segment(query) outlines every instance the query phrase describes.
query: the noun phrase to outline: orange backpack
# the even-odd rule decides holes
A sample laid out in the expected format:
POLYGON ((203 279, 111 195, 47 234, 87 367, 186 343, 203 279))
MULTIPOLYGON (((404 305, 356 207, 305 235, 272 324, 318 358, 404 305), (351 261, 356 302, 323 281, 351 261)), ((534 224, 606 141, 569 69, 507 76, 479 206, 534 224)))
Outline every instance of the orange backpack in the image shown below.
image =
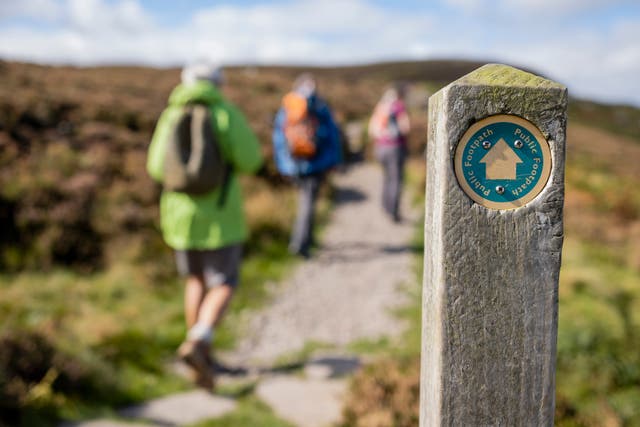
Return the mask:
POLYGON ((290 92, 283 99, 282 105, 286 113, 286 120, 284 128, 284 133, 288 143, 290 153, 293 157, 305 159, 312 158, 316 153, 315 135, 317 127, 317 119, 309 113, 306 98, 294 92, 290 92))

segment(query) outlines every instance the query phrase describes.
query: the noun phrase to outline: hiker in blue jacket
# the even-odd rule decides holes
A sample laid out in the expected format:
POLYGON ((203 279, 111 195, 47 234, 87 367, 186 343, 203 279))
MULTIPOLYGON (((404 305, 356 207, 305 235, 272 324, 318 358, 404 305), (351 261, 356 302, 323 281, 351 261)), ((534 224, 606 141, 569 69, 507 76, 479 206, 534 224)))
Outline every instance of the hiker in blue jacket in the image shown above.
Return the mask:
POLYGON ((289 249, 291 253, 308 258, 314 241, 313 232, 316 201, 319 189, 328 171, 342 161, 342 152, 339 131, 328 105, 317 93, 317 83, 312 75, 304 73, 295 80, 292 91, 283 98, 283 103, 276 116, 272 135, 276 167, 282 175, 293 178, 299 189, 297 217, 291 235, 289 249), (306 145, 299 150, 296 139, 306 139, 299 145, 306 145), (296 138, 300 134, 305 134, 308 138, 296 138))

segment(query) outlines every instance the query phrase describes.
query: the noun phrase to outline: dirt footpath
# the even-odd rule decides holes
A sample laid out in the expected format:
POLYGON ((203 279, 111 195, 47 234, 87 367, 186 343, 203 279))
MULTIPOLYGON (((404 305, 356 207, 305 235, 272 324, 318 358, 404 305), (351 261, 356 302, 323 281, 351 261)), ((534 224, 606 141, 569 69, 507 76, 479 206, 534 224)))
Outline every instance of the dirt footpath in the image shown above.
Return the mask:
POLYGON ((229 356, 235 361, 247 363, 271 363, 280 356, 292 354, 311 342, 327 344, 339 347, 360 339, 371 339, 397 335, 404 327, 391 311, 402 304, 405 295, 400 288, 403 284, 415 279, 413 270, 414 262, 410 246, 418 214, 409 210, 408 196, 403 199, 403 221, 399 224, 393 223, 382 210, 380 197, 382 172, 376 164, 366 164, 353 167, 344 174, 335 174, 332 178, 336 191, 336 203, 328 225, 320 237, 320 245, 310 260, 301 263, 287 279, 276 287, 272 300, 264 310, 252 315, 246 336, 229 356))

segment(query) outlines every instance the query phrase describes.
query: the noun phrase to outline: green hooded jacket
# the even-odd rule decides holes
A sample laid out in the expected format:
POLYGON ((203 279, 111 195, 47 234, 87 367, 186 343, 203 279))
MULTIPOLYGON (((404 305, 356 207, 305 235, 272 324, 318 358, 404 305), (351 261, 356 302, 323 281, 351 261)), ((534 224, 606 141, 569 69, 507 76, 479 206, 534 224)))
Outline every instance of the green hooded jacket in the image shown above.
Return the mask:
POLYGON ((190 195, 183 193, 164 191, 161 196, 160 205, 161 227, 164 239, 169 246, 177 250, 192 249, 214 249, 245 241, 249 235, 244 215, 242 196, 236 173, 252 174, 259 169, 263 161, 259 143, 242 113, 233 105, 225 100, 214 85, 205 81, 199 81, 194 84, 177 86, 170 95, 169 104, 160 117, 152 138, 148 153, 147 170, 151 177, 157 181, 162 181, 164 159, 171 126, 180 114, 181 107, 188 103, 201 103, 209 105, 215 127, 217 140, 228 162, 232 165, 233 171, 229 179, 226 200, 222 207, 218 207, 220 188, 203 195, 190 195))

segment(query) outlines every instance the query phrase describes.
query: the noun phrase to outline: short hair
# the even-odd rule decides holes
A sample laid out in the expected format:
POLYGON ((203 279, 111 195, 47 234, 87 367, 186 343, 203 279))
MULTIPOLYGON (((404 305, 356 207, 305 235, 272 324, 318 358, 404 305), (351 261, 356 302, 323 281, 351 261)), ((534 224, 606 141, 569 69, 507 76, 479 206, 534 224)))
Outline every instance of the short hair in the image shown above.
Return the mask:
POLYGON ((310 96, 316 92, 317 86, 317 82, 314 76, 310 73, 302 73, 294 80, 293 87, 293 91, 297 92, 306 97, 310 96))

